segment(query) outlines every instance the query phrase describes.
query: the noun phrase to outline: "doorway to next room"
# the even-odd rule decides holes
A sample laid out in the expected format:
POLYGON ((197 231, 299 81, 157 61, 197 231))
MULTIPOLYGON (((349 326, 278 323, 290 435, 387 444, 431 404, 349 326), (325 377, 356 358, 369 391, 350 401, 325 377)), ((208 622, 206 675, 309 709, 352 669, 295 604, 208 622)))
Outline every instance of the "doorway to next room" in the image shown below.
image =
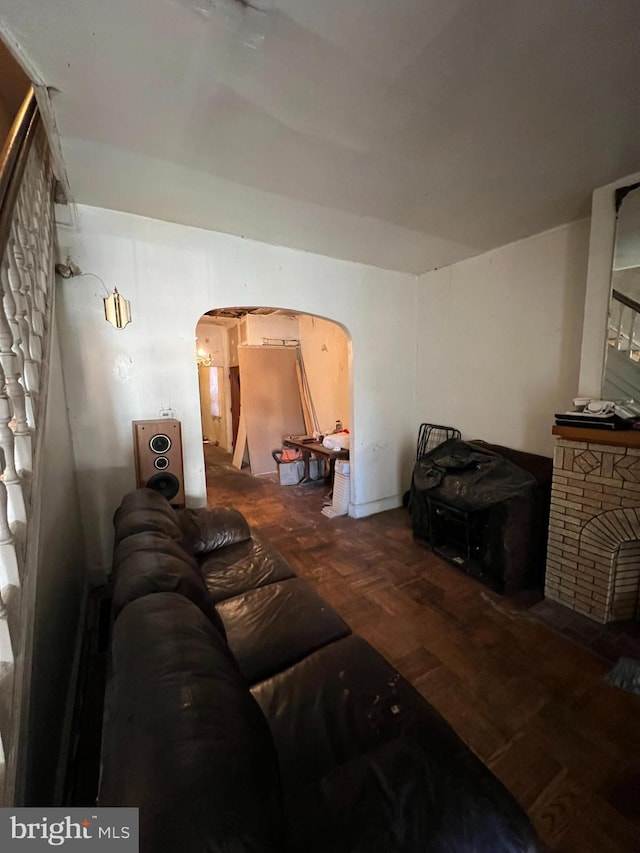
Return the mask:
POLYGON ((196 326, 196 343, 202 431, 206 456, 231 463, 256 477, 267 477, 284 485, 326 483, 331 494, 337 465, 343 481, 349 472, 349 447, 352 440, 351 370, 351 341, 347 332, 337 323, 317 316, 279 308, 257 307, 231 307, 211 310, 201 317, 196 326))

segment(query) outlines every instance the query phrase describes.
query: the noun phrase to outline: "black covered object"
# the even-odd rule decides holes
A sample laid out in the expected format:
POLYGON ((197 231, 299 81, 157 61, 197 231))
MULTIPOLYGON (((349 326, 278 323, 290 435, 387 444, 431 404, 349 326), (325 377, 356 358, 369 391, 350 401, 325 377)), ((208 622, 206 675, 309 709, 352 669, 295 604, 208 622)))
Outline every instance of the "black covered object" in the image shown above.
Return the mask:
POLYGON ((414 467, 413 484, 415 492, 421 492, 460 510, 473 511, 484 509, 514 497, 530 497, 535 482, 533 476, 500 455, 473 444, 457 439, 450 439, 418 459, 414 467))
POLYGON ((511 592, 528 587, 541 587, 543 583, 552 461, 543 457, 480 442, 466 442, 454 439, 446 442, 417 460, 412 478, 410 508, 414 535, 430 543, 434 549, 499 592, 511 592))
POLYGON ((105 714, 99 806, 140 806, 141 853, 378 853, 478 853, 482 851, 538 851, 536 835, 521 807, 410 684, 364 641, 354 636, 336 612, 302 580, 295 577, 285 560, 258 535, 202 556, 196 562, 185 553, 179 578, 191 571, 196 579, 173 592, 157 591, 166 574, 164 559, 180 560, 175 539, 158 531, 149 516, 165 512, 138 498, 116 517, 129 535, 116 546, 115 595, 121 606, 115 622, 105 714), (199 582, 213 593, 214 616, 189 598, 199 582), (215 626, 216 620, 226 623, 227 637, 215 626), (160 581, 152 578, 157 565, 160 581), (158 549, 156 562, 148 556, 158 549), (141 573, 149 586, 137 581, 141 573), (135 524, 124 517, 135 514, 135 524))

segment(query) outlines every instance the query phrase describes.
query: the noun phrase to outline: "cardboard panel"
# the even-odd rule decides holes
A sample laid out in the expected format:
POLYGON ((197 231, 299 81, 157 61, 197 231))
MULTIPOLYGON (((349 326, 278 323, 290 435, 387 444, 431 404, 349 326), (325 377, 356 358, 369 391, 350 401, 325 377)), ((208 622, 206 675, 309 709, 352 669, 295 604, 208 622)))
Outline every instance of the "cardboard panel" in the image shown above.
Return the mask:
POLYGON ((238 351, 239 357, 242 413, 245 423, 252 475, 275 472, 277 467, 272 455, 272 450, 281 448, 283 436, 293 434, 305 434, 305 427, 297 377, 295 348, 261 347, 240 347, 238 351))

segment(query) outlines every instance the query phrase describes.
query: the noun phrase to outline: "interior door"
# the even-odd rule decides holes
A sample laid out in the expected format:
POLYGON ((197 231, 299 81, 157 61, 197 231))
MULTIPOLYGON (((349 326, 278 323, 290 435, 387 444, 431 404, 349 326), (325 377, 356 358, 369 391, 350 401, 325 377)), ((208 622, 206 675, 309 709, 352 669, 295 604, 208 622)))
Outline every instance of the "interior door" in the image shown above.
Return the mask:
POLYGON ((232 438, 232 446, 235 450, 239 426, 240 410, 240 371, 239 366, 234 366, 229 368, 230 393, 231 399, 232 438))

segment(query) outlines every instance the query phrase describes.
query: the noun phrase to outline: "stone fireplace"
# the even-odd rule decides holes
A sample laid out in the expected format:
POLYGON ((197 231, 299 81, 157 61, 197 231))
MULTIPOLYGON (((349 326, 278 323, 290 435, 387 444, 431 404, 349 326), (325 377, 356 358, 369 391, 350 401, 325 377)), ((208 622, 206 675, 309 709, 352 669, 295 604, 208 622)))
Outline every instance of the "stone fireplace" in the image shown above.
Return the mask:
POLYGON ((559 436, 555 447, 545 590, 545 596, 602 623, 639 618, 640 570, 640 433, 634 431, 608 432, 567 427, 554 427, 554 433, 559 436))

